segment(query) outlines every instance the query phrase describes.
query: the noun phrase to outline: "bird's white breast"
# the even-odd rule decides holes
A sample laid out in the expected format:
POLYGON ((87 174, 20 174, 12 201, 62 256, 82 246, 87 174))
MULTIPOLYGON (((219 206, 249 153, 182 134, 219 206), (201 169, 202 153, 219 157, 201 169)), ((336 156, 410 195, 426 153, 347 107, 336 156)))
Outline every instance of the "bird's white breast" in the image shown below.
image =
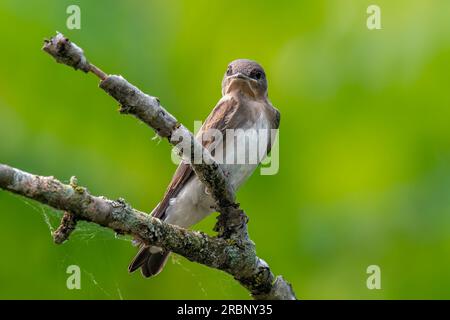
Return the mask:
POLYGON ((225 149, 226 155, 229 151, 227 150, 232 150, 236 153, 234 160, 229 164, 225 156, 225 159, 222 167, 228 177, 229 181, 236 191, 254 171, 262 160, 262 155, 265 155, 267 147, 267 143, 263 144, 263 150, 259 149, 259 141, 264 134, 270 133, 269 122, 264 112, 261 112, 255 122, 249 122, 241 129, 246 130, 246 134, 239 134, 235 135, 235 139, 227 140, 225 149), (240 159, 236 154, 240 154, 240 159), (243 146, 243 148, 236 147, 238 146, 243 146), (245 154, 241 154, 243 150, 245 154))
MULTIPOLYGON (((185 185, 176 198, 172 198, 166 212, 166 222, 184 227, 188 227, 198 222, 214 211, 213 208, 214 202, 210 195, 206 193, 205 187, 196 176, 185 185)), ((237 190, 254 171, 262 159, 260 158, 254 163, 227 163, 226 156, 222 167, 233 188, 237 190)), ((245 130, 252 129, 258 132, 267 132, 270 137, 270 124, 265 112, 260 112, 258 117, 254 121, 249 120, 241 129, 245 130)), ((244 143, 243 139, 247 139, 248 145, 254 144, 258 145, 260 134, 254 135, 236 135, 236 140, 226 140, 226 146, 218 144, 217 149, 223 148, 225 156, 231 148, 235 145, 244 143)), ((266 154, 267 142, 263 150, 259 150, 260 153, 266 154)), ((214 157, 219 161, 221 156, 218 152, 214 157)), ((249 105, 245 107, 253 107, 249 105)), ((234 148, 236 152, 239 151, 234 148)))

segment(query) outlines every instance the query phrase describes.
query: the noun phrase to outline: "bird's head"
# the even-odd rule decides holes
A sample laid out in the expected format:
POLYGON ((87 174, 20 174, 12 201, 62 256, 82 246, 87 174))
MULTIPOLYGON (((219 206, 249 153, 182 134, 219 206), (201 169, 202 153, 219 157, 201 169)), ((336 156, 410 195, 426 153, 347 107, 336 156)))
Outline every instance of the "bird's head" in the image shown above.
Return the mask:
POLYGON ((222 94, 225 95, 235 90, 239 90, 254 97, 267 97, 267 79, 264 70, 261 65, 254 61, 245 59, 239 59, 231 62, 228 66, 222 82, 222 94))

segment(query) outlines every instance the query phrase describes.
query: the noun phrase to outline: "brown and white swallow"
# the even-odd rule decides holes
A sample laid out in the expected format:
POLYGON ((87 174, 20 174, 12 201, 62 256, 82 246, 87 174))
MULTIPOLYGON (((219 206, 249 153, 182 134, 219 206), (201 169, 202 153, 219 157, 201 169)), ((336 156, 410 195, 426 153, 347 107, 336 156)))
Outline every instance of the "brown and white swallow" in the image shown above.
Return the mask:
MULTIPOLYGON (((264 69, 256 62, 244 59, 239 59, 230 63, 222 80, 222 97, 203 124, 196 137, 213 155, 220 164, 235 191, 237 190, 254 171, 263 157, 258 157, 258 161, 250 163, 240 163, 236 161, 226 161, 227 153, 234 149, 235 143, 234 138, 227 141, 227 132, 231 129, 255 130, 266 129, 270 136, 271 129, 279 129, 280 113, 271 103, 268 98, 268 85, 264 69), (219 142, 214 143, 210 140, 202 138, 212 129, 221 133, 222 137, 219 142)), ((176 171, 161 201, 152 212, 153 216, 171 224, 187 228, 195 224, 213 212, 214 202, 211 196, 206 192, 205 187, 197 177, 188 163, 181 162, 176 171)), ((158 274, 162 269, 170 253, 158 247, 141 244, 139 252, 129 266, 129 272, 133 272, 141 267, 143 276, 148 277, 158 274)), ((265 140, 262 152, 263 156, 269 153, 274 140, 269 137, 265 140)))

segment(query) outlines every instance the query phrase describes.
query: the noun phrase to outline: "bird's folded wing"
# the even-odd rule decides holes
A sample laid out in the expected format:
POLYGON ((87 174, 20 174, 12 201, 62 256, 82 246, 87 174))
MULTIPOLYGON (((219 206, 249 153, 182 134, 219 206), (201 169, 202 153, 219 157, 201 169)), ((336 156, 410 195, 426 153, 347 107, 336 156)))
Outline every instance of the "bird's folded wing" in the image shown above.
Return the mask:
MULTIPOLYGON (((239 127, 241 121, 245 121, 245 117, 240 117, 237 112, 239 105, 236 99, 230 98, 232 99, 221 99, 205 121, 197 135, 197 138, 201 137, 204 132, 210 129, 216 129, 222 132, 222 137, 225 137, 225 130, 229 128, 235 128, 239 127)), ((170 199, 175 198, 187 182, 193 177, 194 173, 192 167, 188 164, 184 162, 181 162, 174 174, 174 175, 170 183, 162 200, 153 211, 152 214, 155 218, 164 219, 166 210, 170 203, 170 199)), ((210 140, 206 141, 202 141, 202 145, 208 149, 212 145, 210 140)))
MULTIPOLYGON (((273 111, 273 116, 270 117, 272 120, 270 125, 271 129, 279 129, 280 119, 280 113, 276 108, 272 106, 271 111, 272 113, 273 111)), ((276 137, 271 135, 273 134, 271 132, 268 141, 266 152, 266 154, 267 156, 270 152, 275 141, 276 137)))

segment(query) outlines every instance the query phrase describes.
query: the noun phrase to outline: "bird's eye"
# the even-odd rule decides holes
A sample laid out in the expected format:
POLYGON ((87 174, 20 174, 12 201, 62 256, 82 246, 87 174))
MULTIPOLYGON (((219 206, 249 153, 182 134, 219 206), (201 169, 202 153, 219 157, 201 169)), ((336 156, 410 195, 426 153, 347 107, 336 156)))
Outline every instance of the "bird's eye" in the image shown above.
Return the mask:
POLYGON ((253 78, 257 80, 260 80, 262 77, 262 73, 259 71, 255 71, 257 72, 253 73, 253 78))
POLYGON ((230 66, 228 66, 226 74, 228 75, 226 76, 230 76, 232 73, 232 67, 230 66))

